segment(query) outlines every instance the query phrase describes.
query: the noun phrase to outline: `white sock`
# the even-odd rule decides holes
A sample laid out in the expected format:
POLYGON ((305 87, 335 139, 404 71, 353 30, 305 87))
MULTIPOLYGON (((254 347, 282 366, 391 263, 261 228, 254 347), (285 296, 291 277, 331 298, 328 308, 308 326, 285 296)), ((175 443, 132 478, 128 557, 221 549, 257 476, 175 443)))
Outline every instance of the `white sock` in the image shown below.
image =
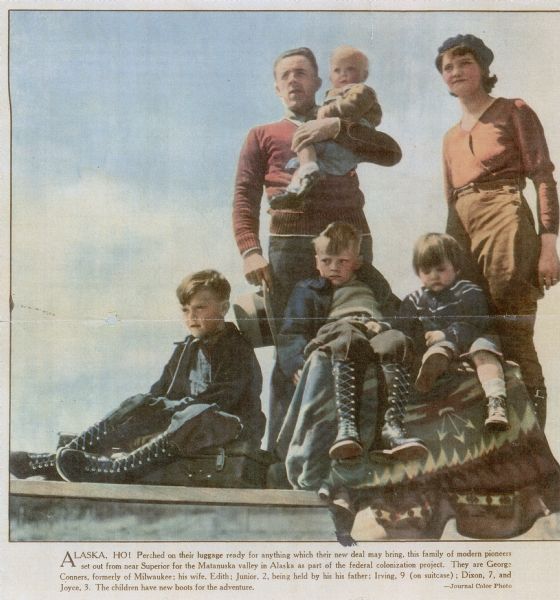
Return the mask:
POLYGON ((319 168, 318 164, 314 161, 310 161, 302 166, 301 168, 300 166, 299 173, 300 179, 309 174, 319 171, 319 168))
POLYGON ((504 379, 500 378, 494 378, 485 382, 481 382, 482 387, 487 398, 494 397, 506 397, 506 388, 504 379))

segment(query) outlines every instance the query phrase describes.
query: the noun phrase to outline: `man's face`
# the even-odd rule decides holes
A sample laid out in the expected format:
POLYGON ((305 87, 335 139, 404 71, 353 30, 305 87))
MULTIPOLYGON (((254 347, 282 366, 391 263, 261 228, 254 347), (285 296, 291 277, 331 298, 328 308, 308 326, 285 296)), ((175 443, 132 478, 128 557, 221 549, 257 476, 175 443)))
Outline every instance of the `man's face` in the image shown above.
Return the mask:
POLYGON ((276 66, 275 71, 275 91, 287 108, 297 114, 304 114, 315 105, 315 94, 321 85, 321 79, 316 75, 312 65, 306 57, 299 55, 295 55, 280 60, 276 66))
POLYGON ((330 280, 331 284, 336 287, 343 285, 348 282, 353 278, 355 273, 361 266, 361 261, 360 257, 350 250, 345 250, 339 254, 335 255, 329 254, 320 250, 316 250, 316 266, 321 276, 330 280))
POLYGON ((213 292, 209 290, 200 290, 191 297, 190 302, 182 307, 185 324, 195 338, 202 338, 213 334, 220 330, 224 327, 224 318, 230 304, 226 301, 219 300, 213 292))

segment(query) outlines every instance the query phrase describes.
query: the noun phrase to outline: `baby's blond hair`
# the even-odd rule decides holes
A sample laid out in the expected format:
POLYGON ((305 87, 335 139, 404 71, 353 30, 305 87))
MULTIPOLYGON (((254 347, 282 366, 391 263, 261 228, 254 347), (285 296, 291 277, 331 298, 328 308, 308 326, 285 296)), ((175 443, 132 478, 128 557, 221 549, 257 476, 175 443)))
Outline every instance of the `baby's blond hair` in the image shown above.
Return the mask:
POLYGON ((361 51, 349 45, 342 45, 342 46, 335 48, 332 53, 330 59, 331 64, 338 59, 352 59, 356 61, 362 73, 363 77, 362 81, 368 77, 369 69, 369 61, 367 56, 361 51))

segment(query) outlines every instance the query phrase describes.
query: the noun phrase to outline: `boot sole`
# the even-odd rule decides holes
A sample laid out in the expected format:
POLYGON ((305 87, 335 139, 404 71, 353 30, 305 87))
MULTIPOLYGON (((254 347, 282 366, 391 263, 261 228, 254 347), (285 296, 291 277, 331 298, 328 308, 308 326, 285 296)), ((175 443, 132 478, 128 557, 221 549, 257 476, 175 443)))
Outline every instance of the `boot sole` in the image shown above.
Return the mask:
POLYGON ((417 459, 425 457, 428 453, 428 449, 425 445, 415 442, 411 442, 392 449, 384 449, 380 451, 383 454, 392 458, 405 461, 417 459))
POLYGON ((64 472, 59 463, 61 454, 68 449, 64 446, 59 448, 58 449, 56 453, 56 469, 59 475, 63 480, 68 482, 72 482, 72 480, 68 478, 66 474, 64 472))
POLYGON ((345 440, 336 443, 329 449, 329 455, 331 459, 347 459, 359 457, 363 455, 363 447, 358 442, 351 440, 345 440))
POLYGON ((499 419, 487 419, 485 422, 485 427, 487 430, 496 432, 503 431, 507 431, 509 428, 509 423, 507 420, 499 419))

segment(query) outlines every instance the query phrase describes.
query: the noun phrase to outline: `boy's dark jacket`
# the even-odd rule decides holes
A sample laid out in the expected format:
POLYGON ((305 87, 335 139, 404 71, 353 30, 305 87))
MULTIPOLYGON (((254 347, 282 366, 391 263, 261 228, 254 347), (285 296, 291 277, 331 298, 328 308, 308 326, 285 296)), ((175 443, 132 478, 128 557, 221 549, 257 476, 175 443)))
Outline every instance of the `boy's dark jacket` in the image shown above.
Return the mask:
POLYGON ((450 287, 438 292, 433 292, 424 287, 406 296, 402 302, 398 316, 392 327, 399 329, 414 341, 416 351, 422 355, 426 350, 425 337, 425 332, 438 330, 444 332, 446 341, 452 342, 461 354, 468 352, 471 345, 477 337, 483 336, 490 324, 488 304, 484 292, 479 286, 468 280, 457 280, 450 287))
POLYGON ((226 322, 224 330, 205 340, 198 340, 191 335, 177 345, 159 380, 151 386, 150 393, 155 396, 161 396, 174 400, 187 398, 194 403, 216 404, 224 411, 239 417, 243 425, 243 430, 238 439, 254 441, 258 446, 265 430, 265 417, 261 410, 262 374, 252 346, 232 323, 226 322))
MULTIPOLYGON (((281 329, 278 338, 278 356, 281 368, 287 377, 291 378, 305 364, 304 348, 316 335, 321 326, 326 323, 333 298, 334 288, 328 279, 320 277, 300 281, 295 287, 287 304, 281 329)), ((358 279, 367 284, 373 292, 378 302, 383 315, 390 318, 395 315, 399 307, 400 301, 393 293, 389 284, 382 274, 371 265, 364 265, 357 272, 358 279)))

